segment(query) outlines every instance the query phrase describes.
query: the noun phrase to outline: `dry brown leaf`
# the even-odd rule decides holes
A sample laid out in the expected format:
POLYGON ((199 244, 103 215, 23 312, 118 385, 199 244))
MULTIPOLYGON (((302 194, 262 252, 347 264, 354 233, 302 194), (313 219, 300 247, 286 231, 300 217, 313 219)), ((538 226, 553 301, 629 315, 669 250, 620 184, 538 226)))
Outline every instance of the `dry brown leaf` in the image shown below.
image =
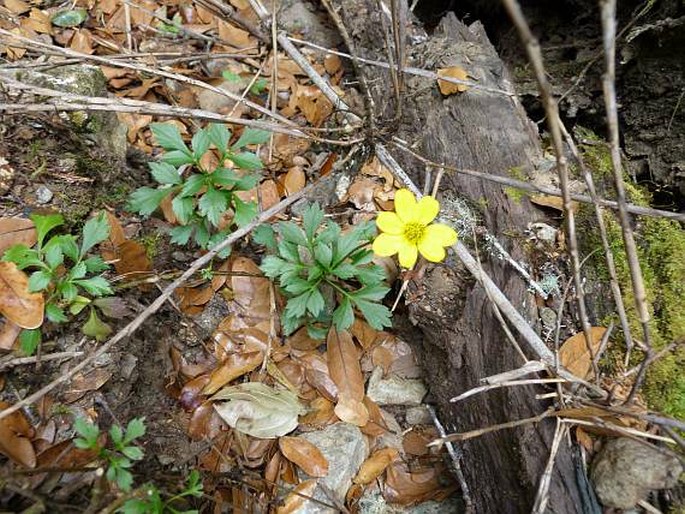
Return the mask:
MULTIPOLYGON (((560 363, 576 376, 580 378, 588 378, 592 375, 591 353, 588 348, 584 333, 580 332, 567 339, 562 345, 559 350, 559 357, 560 363)), ((606 331, 606 327, 591 327, 591 347, 593 356, 598 350, 603 336, 606 331)))
POLYGON ((384 448, 374 452, 372 455, 363 462, 357 474, 353 480, 353 483, 358 484, 365 485, 370 483, 380 476, 386 469, 399 455, 398 451, 394 448, 384 448))
POLYGON ((579 426, 575 428, 575 434, 577 442, 582 446, 589 452, 594 452, 594 443, 591 436, 584 430, 579 426))
POLYGON ((323 122, 333 111, 333 105, 325 96, 317 86, 307 86, 298 84, 295 93, 291 98, 291 102, 295 106, 302 112, 309 123, 316 127, 320 126, 323 122))
POLYGON ((356 317, 350 330, 350 331, 360 344, 365 351, 368 351, 373 345, 377 338, 379 331, 373 328, 365 321, 356 317))
POLYGON ((259 184, 259 193, 261 200, 261 204, 262 210, 267 210, 277 204, 280 200, 280 196, 278 192, 278 188, 274 180, 269 179, 259 184))
POLYGON ((338 72, 342 65, 342 61, 337 55, 331 54, 327 54, 324 60, 324 67, 327 73, 331 76, 338 72))
POLYGON ((307 497, 312 497, 316 489, 318 482, 316 479, 310 479, 301 483, 290 492, 286 497, 282 505, 277 508, 277 514, 292 514, 298 512, 300 512, 306 501, 308 501, 307 497))
POLYGON ((70 43, 69 48, 78 52, 89 55, 94 53, 92 37, 91 32, 87 29, 79 29, 75 31, 70 43))
POLYGON ((336 385, 333 381, 330 374, 328 362, 326 357, 314 352, 310 352, 297 358, 305 366, 305 375, 307 382, 319 392, 322 396, 334 402, 338 395, 338 389, 336 385))
POLYGON ((70 387, 68 391, 64 393, 64 399, 66 403, 72 403, 83 397, 87 392, 96 390, 103 386, 111 377, 113 374, 103 367, 92 370, 84 374, 80 373, 75 376, 70 383, 70 387))
POLYGON ((108 239, 112 245, 117 246, 121 244, 127 240, 124 230, 120 222, 116 216, 108 211, 104 211, 110 228, 108 239))
POLYGON ((0 256, 10 247, 16 244, 23 244, 31 248, 36 242, 36 232, 34 224, 30 219, 18 218, 0 218, 0 256))
POLYGON ((0 329, 0 350, 10 350, 12 349, 17 338, 22 330, 18 325, 9 320, 6 319, 1 321, 4 323, 0 329))
POLYGON ((287 339, 288 342, 293 349, 303 351, 309 351, 317 349, 322 343, 321 341, 310 337, 306 327, 302 327, 287 339))
POLYGON ((179 402, 185 411, 193 411, 199 407, 202 402, 202 391, 209 381, 209 375, 204 374, 196 377, 186 383, 183 387, 179 398, 179 402))
POLYGON ((418 471, 413 473, 409 472, 405 464, 401 462, 396 462, 387 468, 386 480, 383 495, 386 501, 393 503, 398 503, 404 505, 421 502, 430 499, 436 499, 440 491, 439 476, 439 472, 437 468, 433 467, 418 471))
POLYGON ((30 5, 22 0, 4 0, 4 4, 7 9, 14 14, 22 14, 29 11, 32 7, 30 5))
POLYGON ((223 20, 218 20, 218 30, 220 39, 232 46, 238 48, 246 48, 253 45, 250 35, 247 31, 241 29, 223 20))
POLYGON ((365 395, 364 380, 359 360, 359 353, 348 331, 339 331, 333 327, 329 332, 327 339, 327 346, 328 366, 331 378, 338 388, 338 395, 335 413, 342 420, 363 427, 368 422, 369 416, 363 401, 365 395))
POLYGON ((43 322, 44 300, 42 293, 28 293, 28 277, 23 271, 19 270, 15 264, 10 262, 0 262, 0 312, 8 319, 23 328, 28 329, 38 328, 43 322))
MULTIPOLYGON (((36 456, 34 448, 30 440, 33 431, 31 426, 21 411, 17 411, 0 420, 0 452, 8 457, 15 462, 25 467, 32 468, 36 467, 36 456)), ((0 411, 10 407, 10 404, 0 401, 0 411)))
POLYGON ((203 393, 209 395, 213 394, 225 385, 239 377, 257 368, 263 361, 263 352, 248 352, 246 353, 236 353, 229 355, 227 359, 210 375, 210 380, 204 388, 203 393))
POLYGON ((439 78, 450 78, 460 80, 468 80, 470 75, 462 68, 458 66, 451 66, 453 67, 443 68, 437 70, 439 89, 442 95, 447 96, 458 93, 467 91, 470 87, 464 84, 459 84, 442 80, 439 78))
POLYGON ((434 428, 430 427, 429 429, 420 429, 416 427, 405 434, 402 441, 402 445, 405 452, 410 455, 421 456, 426 455, 430 453, 430 449, 427 445, 437 438, 438 435, 434 428))
POLYGON ((288 170, 283 180, 283 184, 286 196, 289 196, 298 192, 304 188, 306 181, 306 177, 304 172, 300 166, 294 166, 288 170))
POLYGON ((381 411, 377 404, 367 396, 365 396, 363 402, 368 414, 368 422, 360 428, 363 433, 370 436, 378 436, 388 431, 388 428, 381 411))
POLYGON ((289 460, 297 465, 309 476, 318 478, 328 476, 329 466, 328 461, 315 445, 303 438, 290 436, 284 436, 279 439, 279 448, 283 455, 289 460))
POLYGON ((337 421, 334 411, 334 403, 323 397, 319 396, 312 401, 308 406, 308 411, 306 415, 300 418, 300 427, 304 426, 315 429, 319 429, 324 427, 337 421))
POLYGON ((234 303, 240 307, 240 314, 249 316, 254 322, 258 322, 270 319, 271 312, 270 303, 270 282, 268 278, 264 277, 260 269, 251 259, 244 257, 238 257, 233 261, 231 281, 231 286, 234 296, 234 303))
MULTIPOLYGON (((554 209, 559 211, 563 211, 563 200, 561 197, 549 195, 539 194, 529 196, 531 202, 537 205, 554 209)), ((571 211, 575 213, 577 212, 579 205, 577 201, 571 201, 571 211)))
POLYGON ((42 11, 36 8, 32 8, 28 18, 22 18, 21 23, 22 28, 32 30, 40 34, 52 34, 52 26, 49 15, 44 11, 42 11))
POLYGON ((224 286, 227 281, 231 268, 232 263, 228 260, 225 260, 214 272, 211 282, 211 286, 213 291, 217 291, 224 286))

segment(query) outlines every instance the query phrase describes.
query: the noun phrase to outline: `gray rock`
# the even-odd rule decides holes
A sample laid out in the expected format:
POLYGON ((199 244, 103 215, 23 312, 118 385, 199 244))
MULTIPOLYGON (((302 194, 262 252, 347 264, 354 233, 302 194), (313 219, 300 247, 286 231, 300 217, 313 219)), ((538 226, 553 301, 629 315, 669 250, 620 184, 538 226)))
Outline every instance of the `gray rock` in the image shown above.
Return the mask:
MULTIPOLYGON (((197 89, 197 98, 200 108, 211 112, 223 114, 229 114, 235 106, 234 117, 238 117, 248 109, 242 104, 236 106, 239 103, 235 100, 219 93, 205 89, 197 89)), ((238 81, 224 80, 215 86, 220 89, 239 96, 242 92, 244 85, 238 81)))
MULTIPOLYGON (((319 479, 319 486, 313 494, 313 498, 330 505, 334 503, 328 495, 333 494, 339 504, 344 504, 345 496, 352 483, 352 479, 358 471, 360 466, 368 456, 369 450, 367 439, 356 425, 341 422, 326 427, 324 430, 302 434, 302 436, 317 447, 327 459, 329 464, 329 471, 326 477, 319 479)), ((308 500, 301 508, 297 510, 298 514, 333 514, 339 511, 308 500)), ((301 472, 301 479, 310 478, 301 472)))
POLYGON ((35 193, 36 197, 36 202, 41 205, 49 203, 53 198, 54 194, 50 189, 43 185, 42 185, 37 188, 35 193))
POLYGON ((413 379, 405 379, 391 374, 386 378, 382 378, 383 372, 381 368, 377 366, 374 370, 369 380, 367 391, 368 397, 379 405, 420 405, 427 392, 426 386, 421 380, 413 379))
POLYGON ((649 491, 674 487, 677 483, 683 468, 678 459, 657 450, 645 444, 626 438, 617 438, 607 442, 595 460, 591 473, 591 477, 599 499, 604 506, 625 509, 633 508, 638 501, 645 498, 649 491))
POLYGON ((458 498, 449 498, 440 502, 430 500, 411 506, 405 506, 395 505, 387 503, 378 489, 369 489, 361 498, 359 504, 360 509, 359 514, 458 514, 466 511, 463 504, 458 498))
POLYGON ((428 410, 424 405, 421 405, 416 407, 412 407, 406 410, 405 419, 407 424, 412 425, 432 424, 432 419, 428 410))

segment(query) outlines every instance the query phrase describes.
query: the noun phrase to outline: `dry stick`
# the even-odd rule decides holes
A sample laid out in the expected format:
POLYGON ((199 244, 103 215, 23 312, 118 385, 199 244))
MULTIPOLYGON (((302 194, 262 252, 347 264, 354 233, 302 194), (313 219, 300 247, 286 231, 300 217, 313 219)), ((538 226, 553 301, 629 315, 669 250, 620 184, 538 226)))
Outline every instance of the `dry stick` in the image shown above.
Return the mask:
POLYGON ((505 387, 539 384, 545 384, 568 383, 568 380, 561 378, 549 378, 545 379, 527 379, 502 382, 475 387, 457 396, 450 399, 450 402, 456 403, 477 394, 488 391, 505 387))
POLYGON ((559 121, 558 106, 553 96, 551 86, 547 79, 539 43, 532 33, 524 16, 517 0, 503 0, 504 5, 519 33, 521 39, 525 46, 529 61, 532 65, 547 117, 549 130, 551 134, 556 160, 567 230, 566 236, 568 249, 571 259, 571 266, 575 287, 580 321, 585 338, 586 346, 592 360, 593 370, 596 376, 600 376, 594 360, 594 352, 592 348, 592 335, 585 302, 582 279, 580 273, 580 261, 576 236, 575 219, 568 182, 568 168, 559 121))
MULTIPOLYGON (((59 47, 30 39, 0 28, 0 35, 10 39, 10 41, 18 41, 30 47, 53 51, 65 56, 79 58, 87 62, 93 62, 113 67, 124 68, 159 76, 208 90, 220 95, 242 103, 266 116, 273 118, 289 126, 297 127, 292 121, 280 115, 271 112, 258 104, 243 98, 229 91, 180 74, 165 71, 139 64, 119 61, 100 56, 86 54, 69 49, 59 47)), ((16 42, 11 44, 16 47, 16 42)))
POLYGON ((565 423, 584 426, 597 427, 617 432, 626 437, 650 439, 663 442, 670 444, 677 444, 676 441, 668 437, 660 436, 627 427, 623 427, 612 423, 606 422, 598 418, 593 421, 590 421, 582 419, 568 418, 560 417, 561 421, 565 423))
POLYGON ((205 254, 194 261, 188 269, 177 279, 167 286, 157 299, 126 326, 93 353, 71 369, 39 390, 8 408, 0 411, 0 420, 6 417, 20 409, 37 401, 61 384, 67 381, 112 348, 118 342, 134 333, 144 321, 157 311, 167 300, 175 290, 200 269, 208 263, 222 250, 228 247, 249 233, 257 226, 267 221, 304 196, 312 189, 313 185, 311 185, 288 197, 261 214, 258 219, 243 227, 233 232, 222 242, 218 244, 205 254))
MULTIPOLYGON (((391 142, 393 146, 411 155, 425 165, 444 170, 512 187, 530 192, 546 194, 552 196, 561 197, 562 193, 558 189, 546 186, 542 186, 504 176, 441 164, 424 157, 408 147, 405 142, 394 137, 391 142)), ((666 211, 630 204, 626 204, 628 211, 633 214, 664 218, 681 222, 685 222, 685 214, 676 212, 666 211)), ((617 210, 618 206, 617 202, 601 198, 597 198, 596 202, 601 206, 617 210)), ((571 198, 576 201, 589 204, 593 203, 593 199, 587 195, 571 193, 571 198)))
POLYGON ((647 349, 647 353, 626 401, 626 403, 632 403, 644 380, 648 365, 653 353, 651 342, 649 326, 650 315, 647 305, 645 287, 629 216, 626 207, 626 197, 619 145, 619 134, 616 93, 615 88, 615 46, 616 24, 615 18, 616 0, 600 0, 601 15, 606 72, 603 77, 603 88, 609 133, 610 152, 617 198, 619 217, 625 249, 631 277, 636 309, 642 327, 643 337, 643 343, 647 349))
POLYGON ((540 481, 532 511, 532 514, 543 514, 546 510, 549 498, 549 489, 551 482, 554 463, 562 441, 568 432, 568 427, 558 419, 548 461, 540 481))
POLYGON ((0 360, 0 371, 9 368, 21 365, 37 363, 39 359, 41 363, 54 360, 69 359, 80 356, 85 352, 77 351, 70 351, 68 352, 58 352, 36 356, 13 358, 6 360, 0 360))

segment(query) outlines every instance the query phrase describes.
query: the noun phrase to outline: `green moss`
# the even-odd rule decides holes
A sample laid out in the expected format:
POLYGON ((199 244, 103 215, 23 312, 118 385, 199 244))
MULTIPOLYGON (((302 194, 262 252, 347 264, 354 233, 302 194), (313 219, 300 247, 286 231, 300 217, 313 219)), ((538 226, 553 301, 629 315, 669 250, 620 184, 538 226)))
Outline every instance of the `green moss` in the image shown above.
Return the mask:
MULTIPOLYGON (((634 229, 651 318, 650 331, 653 346, 657 352, 672 343, 685 340, 685 232, 677 222, 646 216, 638 219, 634 229)), ((648 372, 643 392, 648 403, 653 408, 678 418, 685 417, 685 377, 682 372, 685 367, 685 344, 680 344, 674 350, 651 365, 648 372)), ((642 331, 635 308, 630 276, 620 225, 614 212, 607 210, 604 215, 608 238, 613 251, 619 283, 622 290, 629 323, 634 337, 641 338, 642 331)), ((609 276, 604 259, 592 206, 584 206, 579 213, 579 233, 585 235, 581 243, 587 253, 599 248, 592 259, 598 280, 608 281, 609 276)), ((606 178, 611 172, 611 164, 606 145, 594 143, 580 146, 586 161, 596 176, 606 178)), ((640 205, 649 206, 649 194, 626 180, 626 191, 630 202, 640 205)), ((636 362, 642 356, 634 355, 636 362)))
POLYGON ((147 257, 152 260, 159 252, 159 245, 163 242, 164 238, 162 234, 158 232, 155 232, 139 238, 139 242, 145 247, 146 251, 147 257))

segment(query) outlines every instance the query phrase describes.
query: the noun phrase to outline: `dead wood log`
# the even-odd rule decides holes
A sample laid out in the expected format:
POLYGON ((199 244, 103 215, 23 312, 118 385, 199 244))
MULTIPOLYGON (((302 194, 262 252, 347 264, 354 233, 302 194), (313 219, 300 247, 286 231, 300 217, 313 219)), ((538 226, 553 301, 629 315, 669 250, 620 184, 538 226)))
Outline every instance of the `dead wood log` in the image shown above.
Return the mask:
MULTIPOLYGON (((482 378, 519 367, 523 362, 503 333, 484 291, 455 260, 444 265, 429 267, 422 284, 416 285, 408 312, 423 347, 421 353, 432 395, 448 430, 462 432, 537 415, 548 406, 534 397, 539 390, 533 387, 506 388, 476 396, 455 405, 449 399, 477 385, 482 378)), ((463 94, 442 98, 434 82, 420 77, 405 77, 406 88, 399 120, 394 119, 397 112, 389 71, 384 68, 361 65, 373 99, 375 126, 399 137, 431 161, 496 174, 533 174, 542 154, 536 129, 513 96, 475 88, 463 94)), ((549 454, 555 422, 546 420, 537 424, 496 432, 463 443, 463 468, 477 511, 485 513, 529 513, 549 454)), ((409 65, 433 69, 457 65, 463 67, 480 85, 512 92, 510 77, 479 22, 467 27, 450 14, 429 38, 410 33, 409 65)), ((511 199, 500 185, 448 173, 443 179, 441 191, 467 201, 479 211, 481 222, 517 261, 526 262, 527 256, 522 248, 528 223, 543 217, 526 199, 511 199)), ((336 4, 357 55, 369 59, 387 60, 385 48, 393 38, 386 33, 391 22, 383 17, 375 0, 340 0, 336 4)), ((584 484, 579 485, 570 447, 566 440, 558 453, 551 483, 548 513, 583 513, 584 484)), ((478 249, 485 270, 527 319, 535 320, 535 302, 524 281, 508 263, 478 249)), ((394 153, 418 185, 423 184, 424 165, 407 154, 394 153)))

